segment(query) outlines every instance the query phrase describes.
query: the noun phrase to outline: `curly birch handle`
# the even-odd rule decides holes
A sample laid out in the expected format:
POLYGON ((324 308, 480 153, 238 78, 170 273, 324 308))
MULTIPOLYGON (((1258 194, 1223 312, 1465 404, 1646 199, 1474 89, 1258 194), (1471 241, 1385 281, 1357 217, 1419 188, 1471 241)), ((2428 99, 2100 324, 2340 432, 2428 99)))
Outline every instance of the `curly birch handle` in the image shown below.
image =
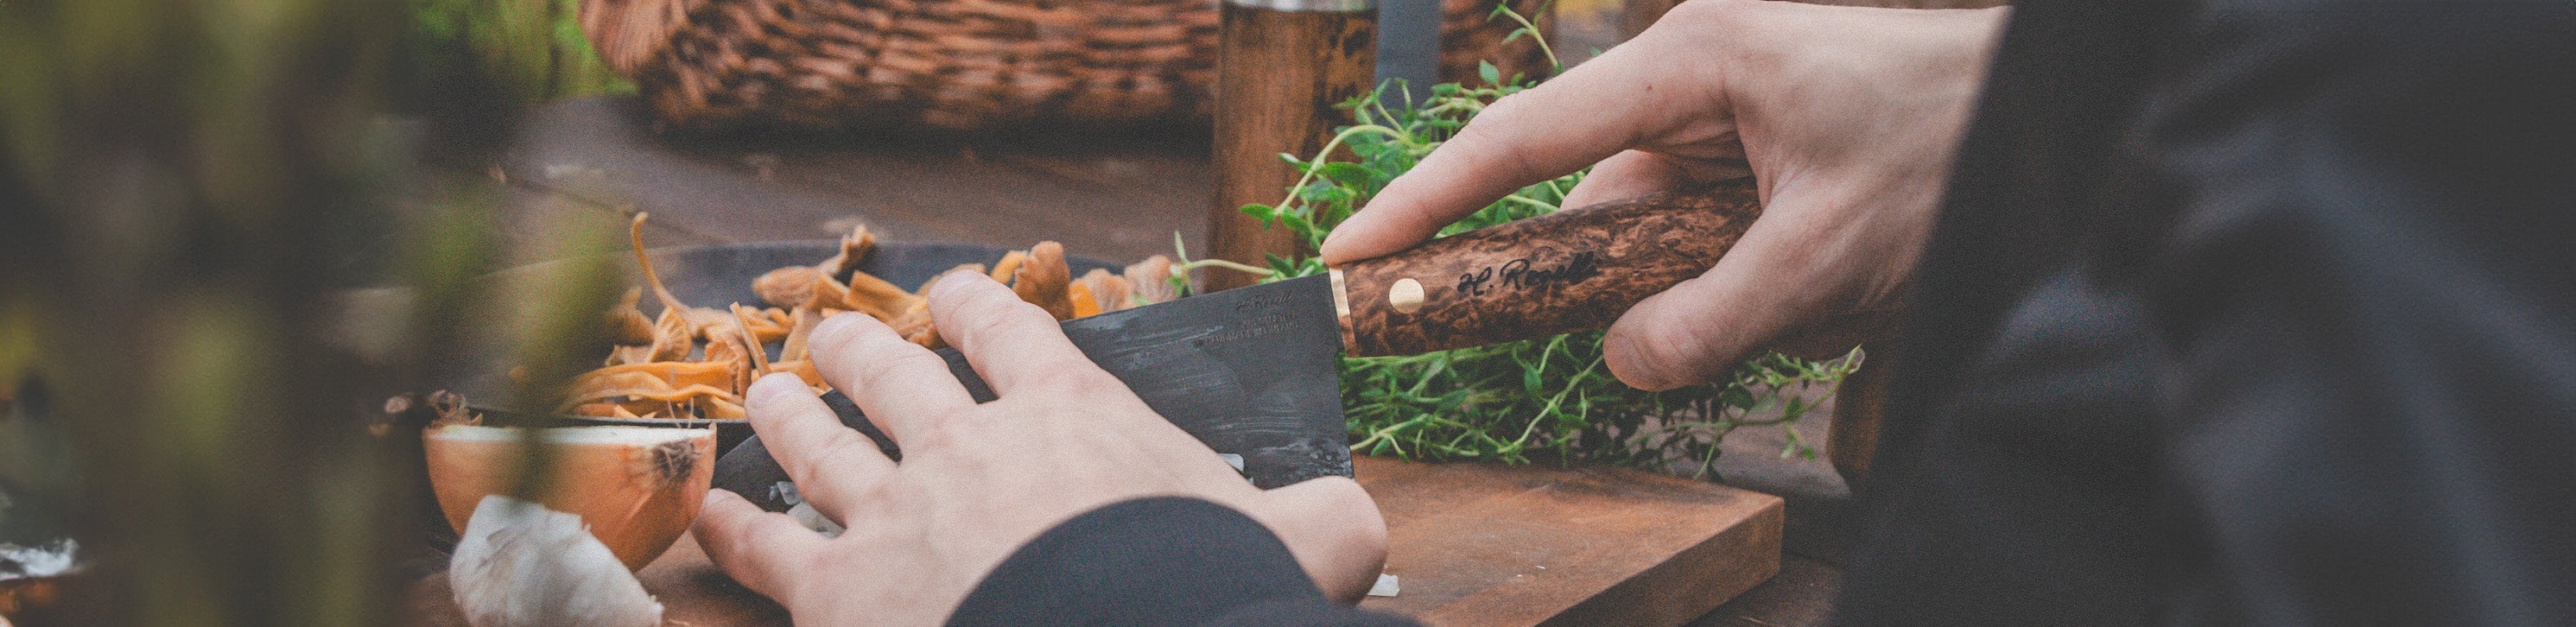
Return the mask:
POLYGON ((1742 178, 1703 193, 1654 195, 1559 212, 1436 239, 1404 252, 1349 264, 1335 271, 1343 302, 1344 347, 1353 356, 1403 355, 1513 341, 1606 327, 1628 308, 1647 297, 1705 272, 1740 239, 1761 211, 1753 181, 1742 178))

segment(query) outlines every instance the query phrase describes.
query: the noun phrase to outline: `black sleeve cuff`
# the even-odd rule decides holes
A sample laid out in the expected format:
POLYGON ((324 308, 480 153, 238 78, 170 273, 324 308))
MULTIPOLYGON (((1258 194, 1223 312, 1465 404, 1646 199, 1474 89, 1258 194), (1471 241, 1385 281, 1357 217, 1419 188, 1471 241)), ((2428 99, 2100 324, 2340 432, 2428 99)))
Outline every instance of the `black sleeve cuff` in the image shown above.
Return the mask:
POLYGON ((1239 512, 1201 499, 1158 497, 1114 503, 1081 515, 1051 529, 1010 555, 969 594, 949 620, 950 625, 1109 625, 1258 624, 1345 625, 1405 624, 1398 619, 1361 612, 1325 599, 1285 547, 1268 529, 1239 512))

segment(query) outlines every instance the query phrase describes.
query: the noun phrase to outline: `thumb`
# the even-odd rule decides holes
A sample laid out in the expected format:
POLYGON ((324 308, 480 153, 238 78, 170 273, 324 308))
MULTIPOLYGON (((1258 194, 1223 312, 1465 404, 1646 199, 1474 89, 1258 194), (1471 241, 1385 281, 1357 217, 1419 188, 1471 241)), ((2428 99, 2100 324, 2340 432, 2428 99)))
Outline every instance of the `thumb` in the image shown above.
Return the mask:
POLYGON ((1364 597, 1383 568, 1388 544, 1385 520, 1372 499, 1357 483, 1345 477, 1329 476, 1309 480, 1263 492, 1260 517, 1289 548, 1307 574, 1328 597, 1344 603, 1356 603, 1364 597))
POLYGON ((1611 326, 1604 340, 1605 360, 1613 375, 1628 385, 1645 390, 1663 390, 1712 381, 1726 375, 1753 352, 1828 310, 1835 288, 1831 270, 1818 267, 1818 251, 1825 243, 1813 225, 1813 212, 1797 205, 1800 199, 1778 192, 1742 239, 1708 271, 1637 303, 1611 326))

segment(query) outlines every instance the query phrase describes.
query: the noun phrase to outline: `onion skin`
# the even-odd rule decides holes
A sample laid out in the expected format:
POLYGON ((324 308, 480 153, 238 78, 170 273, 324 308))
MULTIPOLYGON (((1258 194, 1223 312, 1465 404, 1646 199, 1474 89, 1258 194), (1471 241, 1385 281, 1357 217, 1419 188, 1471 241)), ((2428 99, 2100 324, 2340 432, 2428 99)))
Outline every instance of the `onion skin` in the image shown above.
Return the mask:
MULTIPOLYGON (((534 501, 547 508, 580 516, 592 534, 631 571, 639 570, 666 550, 694 521, 710 485, 715 456, 714 430, 643 427, 571 427, 539 430, 549 464, 547 488, 538 490, 534 501), (600 429, 648 430, 657 433, 688 432, 694 435, 658 443, 559 441, 554 432, 600 429)), ((462 535, 477 505, 488 495, 510 495, 519 480, 524 454, 521 440, 514 437, 491 437, 492 427, 449 425, 423 431, 424 450, 433 490, 451 525, 462 535)))

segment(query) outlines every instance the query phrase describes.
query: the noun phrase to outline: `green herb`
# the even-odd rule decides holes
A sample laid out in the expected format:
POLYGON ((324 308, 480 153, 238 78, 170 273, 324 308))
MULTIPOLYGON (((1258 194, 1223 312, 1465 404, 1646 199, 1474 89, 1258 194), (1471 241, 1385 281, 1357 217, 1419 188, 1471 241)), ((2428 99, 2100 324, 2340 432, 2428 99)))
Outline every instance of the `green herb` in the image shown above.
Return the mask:
MULTIPOLYGON (((1747 362, 1725 383, 1649 393, 1617 382, 1602 363, 1602 332, 1591 332, 1406 357, 1342 358, 1342 386, 1354 453, 1437 460, 1600 461, 1675 470, 1687 462, 1700 476, 1708 474, 1725 434, 1747 425, 1791 425, 1832 391, 1857 365, 1856 354, 1821 363, 1773 353, 1747 362)), ((1279 205, 1245 205, 1243 213, 1299 234, 1311 248, 1397 176, 1411 168, 1496 99, 1535 86, 1536 80, 1518 75, 1504 78, 1490 62, 1480 65, 1481 85, 1438 84, 1420 102, 1389 99, 1408 92, 1397 82, 1342 104, 1355 123, 1339 128, 1315 158, 1280 155, 1303 174, 1279 205), (1333 158, 1346 148, 1349 160, 1333 158)), ((1557 211, 1566 194, 1584 175, 1580 172, 1524 188, 1443 230, 1445 235, 1557 211)), ((1326 270, 1316 258, 1269 258, 1268 281, 1317 274, 1326 270)), ((1814 449, 1788 428, 1783 456, 1814 457, 1814 449)), ((1504 7, 1496 12, 1525 25, 1509 37, 1536 36, 1526 19, 1504 7)))
POLYGON ((463 83, 498 89, 513 103, 530 105, 590 95, 634 92, 634 85, 612 69, 597 55, 579 24, 580 0, 405 0, 410 14, 401 51, 404 88, 415 90, 453 89, 463 83))

